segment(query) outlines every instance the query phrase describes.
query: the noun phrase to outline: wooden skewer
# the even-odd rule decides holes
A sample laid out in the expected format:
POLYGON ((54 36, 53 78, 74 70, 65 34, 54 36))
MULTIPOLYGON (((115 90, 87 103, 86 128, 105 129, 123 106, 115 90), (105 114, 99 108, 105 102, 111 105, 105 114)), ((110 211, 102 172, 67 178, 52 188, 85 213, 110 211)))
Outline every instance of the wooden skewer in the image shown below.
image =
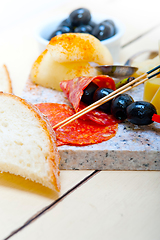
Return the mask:
POLYGON ((104 103, 103 100, 104 102, 106 98, 106 100, 110 97, 117 93, 126 88, 126 85, 128 86, 133 84, 134 82, 138 81, 142 78, 148 75, 146 74, 148 73, 146 73, 142 75, 137 78, 125 85, 124 85, 121 87, 117 89, 116 90, 105 97, 99 100, 85 108, 75 114, 70 117, 69 117, 66 119, 65 119, 59 123, 54 126, 53 125, 53 129, 57 128, 58 127, 66 122, 69 123, 68 121, 79 115, 83 113, 85 114, 87 110, 89 110, 88 112, 91 110, 89 109, 93 110, 90 108, 95 106, 96 109, 98 103, 100 104, 99 106, 103 104, 104 103), (101 103, 102 101, 103 103, 101 103))
POLYGON ((138 77, 132 81, 125 85, 119 88, 108 95, 92 104, 78 112, 70 117, 66 119, 65 119, 59 123, 54 126, 53 125, 53 129, 60 128, 65 126, 71 122, 75 120, 83 115, 96 108, 110 100, 117 96, 119 96, 118 95, 130 90, 135 87, 143 83, 149 79, 154 77, 160 73, 158 72, 150 76, 146 77, 146 76, 159 68, 160 68, 160 65, 159 65, 146 73, 138 77), (145 77, 147 78, 144 78, 145 77))

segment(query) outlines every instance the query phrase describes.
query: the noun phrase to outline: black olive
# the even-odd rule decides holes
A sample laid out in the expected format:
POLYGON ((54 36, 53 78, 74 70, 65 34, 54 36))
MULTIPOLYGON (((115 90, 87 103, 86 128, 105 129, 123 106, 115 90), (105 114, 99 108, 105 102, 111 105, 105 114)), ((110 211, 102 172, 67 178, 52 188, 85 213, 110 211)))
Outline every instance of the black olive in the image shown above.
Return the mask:
POLYGON ((64 33, 68 33, 72 32, 70 28, 71 27, 65 26, 60 26, 62 27, 58 27, 51 35, 49 39, 49 40, 54 37, 58 35, 60 35, 64 33))
POLYGON ((104 40, 109 38, 113 36, 115 31, 115 30, 112 24, 108 22, 109 23, 103 22, 102 22, 98 24, 93 28, 92 35, 93 35, 100 40, 104 40))
POLYGON ((71 22, 69 18, 64 19, 60 24, 59 27, 63 26, 67 26, 68 27, 72 30, 73 30, 73 27, 71 22))
POLYGON ((89 35, 92 31, 92 27, 89 25, 82 25, 77 27, 74 29, 75 34, 76 33, 89 33, 89 35))
MULTIPOLYGON (((98 88, 95 92, 93 96, 93 100, 94 102, 97 101, 102 98, 106 96, 112 92, 113 92, 113 90, 108 88, 98 88)), ((112 100, 111 100, 107 102, 98 107, 99 109, 107 113, 111 111, 110 110, 112 100)))
POLYGON ((116 32, 116 27, 114 21, 110 19, 105 20, 102 22, 107 23, 108 23, 112 25, 114 28, 114 35, 116 32))
POLYGON ((111 112, 115 118, 121 120, 125 120, 127 118, 126 109, 132 102, 134 102, 133 98, 129 95, 127 94, 121 94, 119 95, 112 100, 111 108, 111 112))
POLYGON ((93 97, 94 93, 98 87, 95 83, 91 82, 83 91, 83 95, 82 96, 81 101, 87 104, 88 105, 89 105, 93 103, 93 97))
POLYGON ((69 17, 72 24, 72 26, 74 26, 87 25, 91 19, 91 15, 89 10, 85 8, 79 8, 75 10, 70 13, 69 17))
POLYGON ((92 27, 92 31, 93 29, 97 24, 96 22, 95 24, 95 22, 91 20, 88 24, 89 25, 92 27))
POLYGON ((91 14, 89 10, 86 8, 78 8, 71 12, 70 14, 67 18, 60 22, 59 26, 55 29, 52 30, 54 31, 51 35, 49 39, 48 37, 49 42, 54 36, 59 35, 65 33, 74 33, 72 32, 79 33, 87 33, 92 35, 99 39, 100 41, 112 37, 116 32, 116 26, 113 20, 109 19, 104 20, 99 23, 95 23, 91 18, 91 14))
POLYGON ((152 123, 153 122, 152 119, 153 114, 157 114, 156 109, 153 104, 150 103, 145 101, 136 101, 128 106, 126 110, 127 114, 128 121, 129 121, 134 124, 139 125, 147 125, 152 123))

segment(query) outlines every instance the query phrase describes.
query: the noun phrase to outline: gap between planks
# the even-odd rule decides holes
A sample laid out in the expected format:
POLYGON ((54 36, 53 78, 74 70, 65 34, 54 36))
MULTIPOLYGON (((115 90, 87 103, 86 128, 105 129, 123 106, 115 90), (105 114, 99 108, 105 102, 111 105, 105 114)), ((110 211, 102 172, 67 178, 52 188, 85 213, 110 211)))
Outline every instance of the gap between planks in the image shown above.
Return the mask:
POLYGON ((120 47, 122 48, 122 49, 135 42, 149 33, 160 27, 160 23, 157 24, 157 25, 148 30, 142 34, 133 39, 127 43, 126 43, 120 47))
POLYGON ((37 213, 34 215, 29 219, 20 227, 13 231, 5 238, 4 239, 4 240, 8 240, 9 239, 20 231, 22 230, 30 224, 35 220, 42 215, 47 211, 51 209, 55 206, 71 193, 76 190, 76 189, 84 184, 89 180, 99 173, 100 172, 102 171, 100 170, 95 170, 95 171, 91 173, 91 174, 86 177, 81 181, 75 185, 75 186, 70 189, 60 197, 52 203, 45 207, 37 213))

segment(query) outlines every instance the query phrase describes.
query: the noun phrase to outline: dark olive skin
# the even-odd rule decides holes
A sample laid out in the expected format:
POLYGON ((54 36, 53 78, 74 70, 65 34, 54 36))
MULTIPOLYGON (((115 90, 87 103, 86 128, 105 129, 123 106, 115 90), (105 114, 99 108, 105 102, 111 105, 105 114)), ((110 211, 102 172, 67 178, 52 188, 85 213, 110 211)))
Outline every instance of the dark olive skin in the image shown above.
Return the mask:
MULTIPOLYGON (((113 93, 113 90, 108 88, 98 88, 95 92, 93 96, 93 101, 95 102, 111 93, 112 91, 113 93)), ((99 109, 107 113, 111 112, 110 111, 110 107, 111 107, 112 100, 111 100, 107 102, 98 107, 98 109, 99 109)))
POLYGON ((72 26, 76 27, 82 25, 86 25, 90 22, 91 18, 91 14, 89 10, 85 8, 79 8, 75 10, 70 13, 69 18, 72 24, 72 26))
POLYGON ((127 118, 126 109, 132 102, 134 102, 133 98, 130 95, 126 94, 121 94, 119 95, 112 100, 111 108, 111 112, 114 117, 119 120, 123 120, 122 121, 126 119, 127 118))
POLYGON ((112 25, 114 28, 114 35, 116 32, 116 27, 114 21, 110 19, 105 20, 102 22, 107 23, 108 23, 112 25))
POLYGON ((65 33, 85 33, 90 34, 94 36, 100 40, 104 40, 113 36, 116 32, 116 26, 114 22, 110 19, 107 19, 103 21, 97 23, 92 20, 90 11, 86 8, 78 8, 71 12, 69 16, 67 18, 60 22, 59 26, 56 28, 48 40, 50 41, 52 37, 65 33))
POLYGON ((152 123, 153 123, 152 118, 153 114, 157 114, 156 107, 155 109, 154 105, 148 102, 144 101, 136 101, 128 106, 126 110, 127 116, 128 121, 129 121, 134 124, 139 125, 148 125, 152 123))
POLYGON ((72 30, 73 30, 73 27, 71 22, 69 18, 64 19, 60 24, 59 27, 63 26, 67 26, 68 27, 72 30))
POLYGON ((70 27, 66 26, 60 26, 62 27, 58 27, 51 35, 49 40, 54 37, 58 35, 60 35, 64 33, 70 33, 71 31, 70 27))
POLYGON ((94 93, 98 88, 98 87, 95 83, 91 82, 83 91, 83 95, 82 96, 81 101, 87 104, 88 105, 92 104, 93 102, 93 97, 94 93))
POLYGON ((93 29, 97 24, 96 22, 95 24, 95 22, 91 20, 88 24, 89 25, 92 27, 92 31, 93 29))
POLYGON ((107 22, 102 22, 98 24, 93 28, 92 35, 93 35, 100 40, 104 40, 109 38, 113 36, 115 33, 115 29, 111 23, 107 22))
POLYGON ((82 25, 77 27, 74 29, 75 34, 76 33, 89 33, 89 35, 92 31, 92 27, 89 25, 82 25))

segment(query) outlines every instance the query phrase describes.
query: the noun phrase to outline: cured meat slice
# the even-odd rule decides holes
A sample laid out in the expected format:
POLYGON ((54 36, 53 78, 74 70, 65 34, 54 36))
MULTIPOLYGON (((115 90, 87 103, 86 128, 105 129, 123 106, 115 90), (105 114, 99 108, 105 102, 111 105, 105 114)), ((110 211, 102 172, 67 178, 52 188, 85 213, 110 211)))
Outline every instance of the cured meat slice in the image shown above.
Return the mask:
MULTIPOLYGON (((57 144, 58 146, 65 145, 69 145, 82 146, 92 144, 99 143, 103 141, 106 141, 115 136, 116 133, 118 128, 118 124, 111 121, 109 125, 107 125, 103 126, 94 122, 90 120, 88 120, 76 119, 76 120, 65 126, 66 127, 60 128, 55 130, 57 139, 57 144)), ((72 108, 67 105, 63 104, 53 103, 42 103, 34 105, 43 113, 43 114, 47 116, 52 126, 52 127, 63 120, 74 114, 75 112, 72 108)))
MULTIPOLYGON (((109 88, 115 90, 116 88, 115 83, 113 79, 105 75, 98 75, 100 76, 92 77, 88 77, 84 76, 76 78, 69 80, 62 81, 60 84, 60 86, 62 90, 72 105, 76 112, 80 111, 81 110, 87 106, 81 101, 81 99, 83 94, 83 90, 92 82, 93 82, 99 86, 97 87, 109 88)), ((89 119, 96 122, 97 123, 104 125, 108 124, 108 119, 113 121, 115 123, 116 120, 110 115, 96 109, 91 111, 87 114, 82 117, 84 119, 89 119)))
MULTIPOLYGON (((118 121, 118 120, 114 118, 111 114, 107 114, 97 109, 95 109, 85 114, 81 117, 81 119, 86 120, 90 120, 95 122, 96 123, 103 125, 107 125, 114 124, 120 121, 118 121)), ((85 108, 86 107, 88 106, 82 102, 80 102, 79 107, 79 111, 85 108)))
POLYGON ((109 88, 115 90, 116 88, 115 83, 113 79, 105 75, 101 75, 94 77, 90 77, 84 76, 76 78, 69 80, 65 80, 60 83, 60 86, 62 90, 73 106, 76 111, 78 110, 81 99, 83 94, 83 90, 92 82, 93 82, 99 86, 97 87, 109 88))

